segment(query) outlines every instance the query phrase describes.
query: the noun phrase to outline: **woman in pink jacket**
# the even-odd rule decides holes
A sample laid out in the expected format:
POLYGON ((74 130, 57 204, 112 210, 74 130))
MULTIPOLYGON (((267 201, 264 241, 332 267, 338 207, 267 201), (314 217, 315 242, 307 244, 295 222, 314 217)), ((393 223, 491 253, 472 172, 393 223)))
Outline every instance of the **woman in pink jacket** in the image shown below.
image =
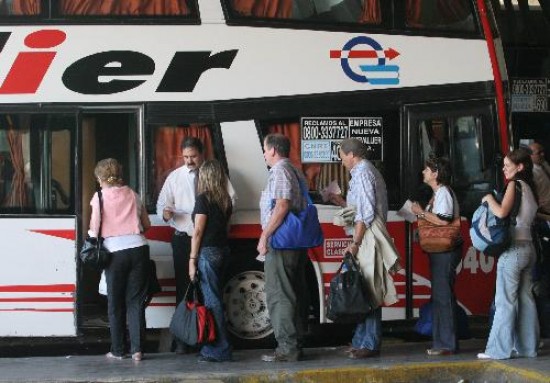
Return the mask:
POLYGON ((89 233, 91 237, 104 237, 104 245, 112 254, 112 258, 105 271, 107 284, 108 311, 111 339, 111 351, 105 355, 111 359, 121 359, 125 357, 124 337, 127 318, 130 341, 130 350, 133 360, 140 361, 143 356, 142 348, 144 341, 145 319, 144 311, 148 285, 149 247, 146 239, 142 233, 150 227, 148 214, 139 197, 132 189, 122 184, 122 168, 116 159, 108 158, 97 163, 94 173, 101 188, 102 202, 102 210, 100 215, 100 202, 98 193, 95 193, 91 201, 92 210, 89 233), (101 234, 99 232, 101 221, 101 234))

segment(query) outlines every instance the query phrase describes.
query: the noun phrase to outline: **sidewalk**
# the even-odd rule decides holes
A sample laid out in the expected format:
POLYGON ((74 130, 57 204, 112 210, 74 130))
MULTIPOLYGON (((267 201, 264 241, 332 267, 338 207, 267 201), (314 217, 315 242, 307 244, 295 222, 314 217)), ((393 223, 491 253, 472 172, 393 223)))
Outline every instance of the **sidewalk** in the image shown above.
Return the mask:
POLYGON ((342 347, 326 347, 305 349, 305 360, 293 363, 267 363, 260 360, 261 354, 271 350, 240 350, 234 352, 234 361, 223 363, 198 363, 195 355, 176 355, 172 353, 146 353, 144 361, 138 362, 127 359, 120 361, 108 360, 102 355, 71 355, 52 357, 0 358, 0 382, 234 382, 418 382, 550 382, 550 340, 546 339, 546 345, 541 349, 539 357, 530 359, 515 359, 504 361, 476 361, 476 354, 484 348, 485 339, 472 339, 461 342, 461 353, 448 357, 427 357, 423 351, 430 346, 430 342, 415 342, 413 343, 390 340, 384 342, 381 356, 365 360, 351 360, 346 357, 342 347))

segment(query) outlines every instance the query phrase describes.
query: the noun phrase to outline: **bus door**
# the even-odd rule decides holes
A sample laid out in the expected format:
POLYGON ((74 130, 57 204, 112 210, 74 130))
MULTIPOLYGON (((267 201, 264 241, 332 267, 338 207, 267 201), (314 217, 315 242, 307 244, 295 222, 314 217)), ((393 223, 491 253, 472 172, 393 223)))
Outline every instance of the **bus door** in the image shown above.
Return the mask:
POLYGON ((75 240, 76 222, 74 197, 76 114, 60 112, 52 113, 29 111, 15 111, 0 111, 0 241, 2 245, 0 276, 0 336, 76 336, 75 315, 76 271, 75 240))
MULTIPOLYGON (((81 207, 80 218, 79 242, 81 245, 88 231, 91 211, 90 200, 99 187, 96 181, 94 170, 98 161, 107 158, 115 158, 123 165, 123 182, 140 194, 140 178, 138 161, 141 156, 140 146, 139 122, 140 110, 136 109, 111 111, 102 109, 82 112, 79 119, 81 130, 81 144, 80 203, 81 207)), ((97 291, 101 274, 92 268, 81 266, 79 274, 78 301, 79 305, 79 325, 83 327, 106 327, 108 324, 106 308, 106 298, 97 291)))
MULTIPOLYGON (((497 128, 494 107, 490 101, 481 100, 474 102, 452 102, 406 106, 404 110, 409 146, 405 148, 408 165, 404 171, 406 190, 409 199, 418 201, 425 207, 432 194, 432 189, 422 182, 422 172, 425 161, 430 155, 444 156, 450 160, 453 175, 451 185, 458 199, 462 218, 462 232, 465 242, 463 248, 463 259, 457 269, 458 274, 455 287, 458 301, 468 314, 487 315, 490 303, 492 299, 496 265, 494 259, 476 251, 471 245, 469 237, 469 222, 475 209, 479 206, 482 197, 500 185, 497 177, 500 173, 500 155, 497 151, 497 128)), ((429 300, 431 295, 429 260, 418 245, 417 228, 416 223, 410 225, 410 236, 409 256, 412 266, 411 285, 408 291, 414 315, 418 315, 418 308, 429 300)))

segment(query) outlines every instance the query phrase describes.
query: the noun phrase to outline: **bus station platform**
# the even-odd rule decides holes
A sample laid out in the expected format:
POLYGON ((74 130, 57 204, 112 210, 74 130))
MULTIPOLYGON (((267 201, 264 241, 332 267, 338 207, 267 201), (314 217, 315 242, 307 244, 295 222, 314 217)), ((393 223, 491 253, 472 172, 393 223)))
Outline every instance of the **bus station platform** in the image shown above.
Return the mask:
POLYGON ((380 356, 368 359, 354 360, 347 358, 343 346, 308 348, 304 350, 304 360, 290 363, 270 363, 261 361, 260 356, 273 350, 235 350, 234 361, 221 363, 198 362, 196 354, 177 355, 173 353, 148 353, 140 363, 130 359, 111 360, 102 355, 75 355, 27 357, 14 358, 8 357, 0 358, 0 382, 203 382, 207 383, 300 382, 329 382, 333 383, 376 382, 550 382, 550 340, 546 339, 537 358, 520 358, 501 361, 476 360, 476 354, 485 347, 485 339, 469 339, 461 342, 461 352, 451 356, 428 357, 424 350, 430 346, 430 342, 404 342, 385 339, 380 356))

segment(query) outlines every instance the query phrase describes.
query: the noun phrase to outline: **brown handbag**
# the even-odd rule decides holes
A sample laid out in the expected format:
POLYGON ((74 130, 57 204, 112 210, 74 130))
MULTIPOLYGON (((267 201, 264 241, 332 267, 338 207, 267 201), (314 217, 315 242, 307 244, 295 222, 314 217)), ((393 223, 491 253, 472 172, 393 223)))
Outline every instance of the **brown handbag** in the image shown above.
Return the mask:
MULTIPOLYGON (((453 249, 461 242, 461 218, 459 216, 454 218, 452 222, 446 225, 437 225, 432 223, 425 219, 418 220, 418 226, 419 242, 422 249, 427 253, 438 253, 451 251, 453 249)), ((451 194, 453 198, 453 204, 455 196, 453 191, 451 189, 451 194)), ((433 196, 429 203, 433 205, 433 196)))
POLYGON ((420 246, 426 253, 438 253, 450 251, 456 247, 461 241, 461 218, 456 216, 450 224, 444 225, 437 225, 430 222, 425 219, 418 220, 418 229, 420 246))

